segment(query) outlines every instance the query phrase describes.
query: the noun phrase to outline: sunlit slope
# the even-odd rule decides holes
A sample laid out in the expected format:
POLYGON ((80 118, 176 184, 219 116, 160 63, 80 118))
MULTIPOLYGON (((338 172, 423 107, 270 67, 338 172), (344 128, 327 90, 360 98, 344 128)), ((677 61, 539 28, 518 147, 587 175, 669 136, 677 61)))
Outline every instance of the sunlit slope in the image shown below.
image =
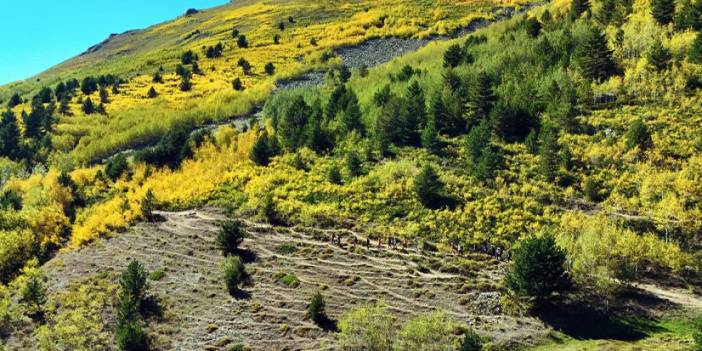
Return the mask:
MULTIPOLYGON (((54 87, 58 82, 105 74, 113 74, 125 80, 117 93, 111 92, 106 108, 107 115, 84 115, 80 107, 85 96, 76 96, 70 103, 70 115, 59 115, 53 138, 53 146, 79 163, 97 160, 117 151, 146 144, 159 137, 176 123, 193 121, 199 124, 247 113, 262 102, 274 88, 277 79, 293 76, 310 69, 337 64, 339 59, 329 55, 334 47, 360 42, 368 38, 385 36, 426 37, 432 35, 446 35, 480 18, 490 18, 499 7, 515 6, 529 2, 520 0, 484 1, 428 1, 412 0, 372 1, 320 1, 278 0, 274 1, 239 1, 147 28, 114 36, 84 53, 33 78, 0 88, 0 99, 6 101, 15 91, 27 98, 44 86, 54 87), (199 56, 198 64, 203 73, 192 75, 193 88, 185 93, 179 89, 180 79, 174 72, 183 52, 191 50, 199 56), (205 58, 205 48, 223 44, 222 56, 214 58, 205 58), (251 63, 251 71, 245 74, 237 64, 241 57, 251 63), (234 30, 245 36, 249 47, 238 46, 234 30), (152 75, 162 67, 164 83, 153 83, 152 75), (231 83, 238 77, 242 82, 244 90, 234 91, 231 83), (273 74, 264 73, 264 65, 270 62, 276 67, 273 74), (158 93, 157 98, 147 99, 147 92, 153 86, 158 93), (274 36, 280 37, 276 45, 274 36)), ((30 109, 28 103, 16 107, 17 114, 30 109)), ((89 96, 92 101, 100 101, 96 91, 89 96)))

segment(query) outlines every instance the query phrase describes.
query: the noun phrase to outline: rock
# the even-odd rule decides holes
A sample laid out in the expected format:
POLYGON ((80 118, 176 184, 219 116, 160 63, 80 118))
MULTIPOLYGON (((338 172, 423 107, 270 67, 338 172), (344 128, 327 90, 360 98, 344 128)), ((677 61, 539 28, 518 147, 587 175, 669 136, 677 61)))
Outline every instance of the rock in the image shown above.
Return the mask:
POLYGON ((185 12, 184 16, 190 16, 199 13, 200 11, 196 9, 192 8, 190 8, 185 12))

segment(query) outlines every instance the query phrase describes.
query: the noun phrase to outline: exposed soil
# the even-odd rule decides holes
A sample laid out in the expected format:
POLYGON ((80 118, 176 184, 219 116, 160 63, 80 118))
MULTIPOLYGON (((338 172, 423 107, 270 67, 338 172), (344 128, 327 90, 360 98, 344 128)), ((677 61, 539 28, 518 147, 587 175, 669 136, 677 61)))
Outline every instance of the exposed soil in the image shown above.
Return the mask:
POLYGON ((306 305, 315 291, 322 291, 327 303, 327 311, 332 319, 337 319, 353 306, 382 299, 400 320, 419 313, 442 309, 457 319, 473 326, 502 345, 531 344, 544 338, 548 331, 544 324, 533 318, 514 318, 500 314, 499 293, 495 285, 499 281, 503 265, 486 256, 472 255, 470 265, 452 266, 456 261, 456 256, 421 253, 408 249, 377 248, 377 242, 372 242, 371 249, 367 251, 364 238, 356 246, 350 245, 352 234, 345 232, 342 242, 348 243, 342 248, 328 240, 333 232, 299 228, 272 228, 268 225, 247 223, 249 236, 242 245, 253 281, 237 299, 229 295, 221 278, 222 256, 215 247, 214 240, 218 227, 217 222, 227 218, 219 210, 209 209, 160 214, 166 219, 162 222, 141 224, 111 239, 102 240, 82 249, 60 254, 44 266, 50 291, 56 291, 75 281, 99 274, 115 279, 130 259, 139 259, 150 270, 165 269, 165 277, 151 282, 149 292, 162 302, 163 318, 150 320, 150 333, 157 336, 155 345, 157 350, 226 350, 236 343, 242 343, 256 350, 286 350, 335 349, 336 337, 333 331, 324 330, 305 318, 306 305), (273 278, 278 273, 293 274, 301 281, 298 287, 289 287, 273 278))

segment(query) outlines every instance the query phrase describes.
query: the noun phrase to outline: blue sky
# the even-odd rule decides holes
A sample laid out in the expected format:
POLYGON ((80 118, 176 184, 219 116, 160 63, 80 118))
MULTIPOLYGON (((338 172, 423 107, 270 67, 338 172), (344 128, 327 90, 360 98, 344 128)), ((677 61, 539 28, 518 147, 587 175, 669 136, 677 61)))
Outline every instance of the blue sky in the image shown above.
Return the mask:
POLYGON ((61 0, 12 0, 3 2, 0 20, 0 85, 32 76, 80 53, 89 47, 102 41, 112 33, 120 33, 130 29, 144 28, 181 15, 189 8, 207 8, 227 3, 227 0, 61 0))

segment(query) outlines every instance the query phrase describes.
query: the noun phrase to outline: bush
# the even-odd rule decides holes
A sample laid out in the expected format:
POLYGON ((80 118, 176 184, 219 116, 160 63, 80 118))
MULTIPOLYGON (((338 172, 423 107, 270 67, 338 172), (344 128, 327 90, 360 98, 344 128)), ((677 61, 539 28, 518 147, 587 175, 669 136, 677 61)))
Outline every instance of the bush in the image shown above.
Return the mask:
POLYGON ((350 177, 354 178, 363 175, 363 169, 362 162, 360 158, 356 152, 351 151, 347 153, 345 160, 346 165, 346 169, 350 177))
POLYGON ((34 318, 40 318, 43 314, 43 307, 46 302, 46 290, 40 277, 32 275, 22 290, 21 302, 27 305, 27 309, 30 316, 34 318))
POLYGON ((699 316, 695 322, 694 325, 693 339, 694 341, 694 351, 702 351, 702 316, 699 316))
POLYGON ((105 173, 112 181, 116 181, 124 172, 128 170, 129 166, 127 159, 127 154, 121 153, 108 160, 105 169, 105 173))
POLYGON ((414 191, 418 199, 425 207, 433 209, 440 208, 443 204, 443 198, 444 184, 442 183, 434 169, 429 165, 425 165, 416 177, 414 181, 414 191))
POLYGON ((273 75, 275 72, 275 67, 273 63, 269 62, 264 66, 264 71, 269 75, 273 75))
POLYGON ((339 349, 346 351, 366 350, 373 351, 384 351, 391 350, 392 342, 396 333, 395 320, 392 315, 383 304, 378 304, 374 305, 365 305, 354 309, 344 315, 339 323, 339 349))
POLYGON ((225 282, 228 290, 231 295, 235 295, 239 291, 239 287, 247 282, 249 278, 245 268, 244 264, 240 257, 236 256, 229 256, 225 258, 223 265, 223 269, 225 282))
POLYGON ((154 87, 153 86, 148 90, 147 95, 147 97, 151 99, 152 99, 158 96, 158 94, 154 87))
POLYGON ((237 77, 232 82, 232 87, 235 91, 239 91, 243 90, 243 87, 241 79, 237 77))
POLYGON ((148 343, 146 335, 138 321, 128 322, 120 323, 117 328, 116 334, 117 346, 120 351, 148 351, 148 343))
POLYGON ((307 314, 310 319, 317 323, 321 322, 326 318, 325 309, 325 302, 323 297, 320 292, 317 292, 312 298, 308 306, 307 310, 307 314))
POLYGON ((155 196, 151 189, 148 189, 141 201, 140 206, 140 210, 143 217, 145 219, 150 222, 154 217, 153 212, 155 209, 155 196))
POLYGON ((653 142, 650 131, 649 132, 648 128, 641 119, 636 119, 630 127, 626 135, 626 148, 630 150, 631 149, 638 147, 641 152, 644 152, 649 149, 653 147, 653 142))
POLYGON ((454 350, 455 337, 453 335, 455 323, 444 313, 440 312, 436 312, 419 316, 407 322, 398 334, 393 346, 393 351, 413 351, 436 350, 454 350))
POLYGON ((548 233, 540 237, 533 236, 524 240, 514 251, 512 264, 505 278, 506 287, 519 296, 540 299, 546 298, 555 292, 561 291, 568 287, 569 279, 565 269, 565 253, 556 244, 554 237, 548 233))
POLYGON ((222 254, 226 256, 237 252, 246 235, 242 227, 242 223, 239 221, 227 221, 222 224, 217 236, 216 239, 217 246, 222 250, 222 254))
POLYGON ((335 164, 330 167, 328 174, 328 181, 333 184, 339 185, 343 182, 341 173, 339 167, 335 164))
POLYGON ((245 35, 239 35, 237 39, 237 46, 240 48, 248 48, 249 45, 247 39, 245 35))
POLYGON ((90 97, 89 97, 85 99, 82 105, 82 109, 83 113, 87 114, 91 114, 95 113, 95 106, 90 97))
POLYGON ((473 329, 469 329, 465 334, 462 340, 461 345, 459 351, 481 351, 483 347, 481 338, 473 329))

